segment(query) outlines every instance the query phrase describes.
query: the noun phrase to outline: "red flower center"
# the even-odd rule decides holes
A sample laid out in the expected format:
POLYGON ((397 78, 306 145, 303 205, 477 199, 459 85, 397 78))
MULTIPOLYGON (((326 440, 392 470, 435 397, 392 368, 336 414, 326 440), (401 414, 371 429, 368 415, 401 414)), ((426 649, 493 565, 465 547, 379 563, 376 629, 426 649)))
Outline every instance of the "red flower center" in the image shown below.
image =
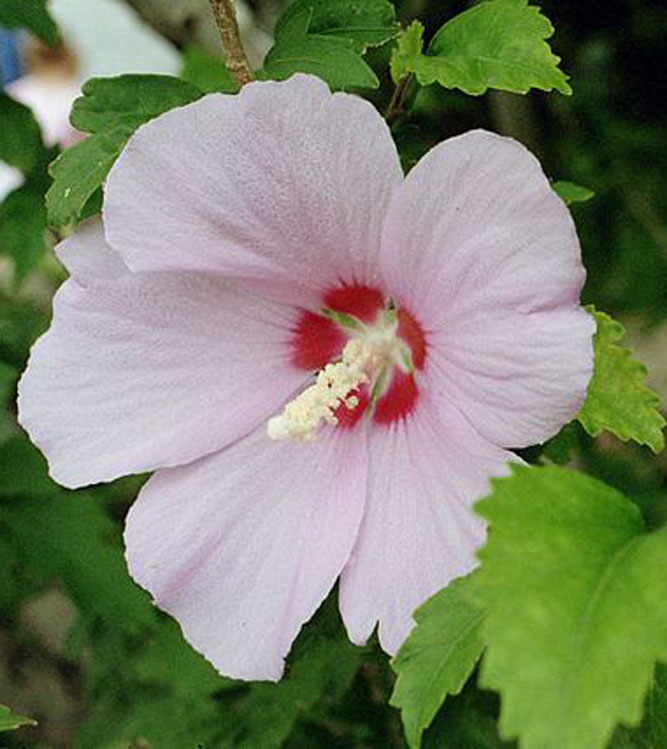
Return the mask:
MULTIPOLYGON (((301 369, 317 371, 341 357, 343 349, 354 331, 325 315, 303 310, 293 330, 292 364, 301 369)), ((377 383, 371 419, 378 424, 389 424, 407 416, 416 408, 419 392, 414 373, 392 363, 383 374, 383 382, 377 383)), ((389 300, 376 288, 359 284, 335 287, 324 294, 322 307, 335 313, 353 318, 371 329, 382 314, 388 310, 389 300)), ((398 308, 396 336, 408 349, 413 370, 423 370, 427 351, 426 341, 422 326, 406 308, 398 308)), ((349 394, 358 397, 358 404, 353 410, 342 404, 335 411, 340 426, 349 428, 354 425, 369 408, 373 386, 372 381, 369 385, 363 385, 349 394)))

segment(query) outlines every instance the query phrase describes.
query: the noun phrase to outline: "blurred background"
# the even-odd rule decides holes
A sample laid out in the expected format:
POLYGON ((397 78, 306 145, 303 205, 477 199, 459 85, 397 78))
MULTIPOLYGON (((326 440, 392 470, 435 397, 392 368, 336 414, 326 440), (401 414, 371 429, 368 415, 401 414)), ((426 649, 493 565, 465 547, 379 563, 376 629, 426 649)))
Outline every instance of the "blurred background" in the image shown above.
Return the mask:
MULTIPOLYGON (((68 124, 67 114, 83 80, 133 71, 178 75, 186 52, 220 56, 219 40, 205 0, 52 0, 49 7, 62 32, 62 45, 50 49, 26 33, 0 30, 0 80, 9 95, 31 107, 41 127, 48 158, 27 176, 0 162, 0 567, 0 702, 36 719, 39 725, 0 736, 1 747, 138 747, 404 746, 398 715, 387 704, 393 678, 386 659, 373 643, 360 650, 347 644, 331 598, 298 640, 285 683, 250 686, 222 679, 181 640, 177 626, 157 612, 126 575, 120 540, 124 515, 143 479, 134 478, 74 493, 60 489, 48 479, 43 460, 15 423, 15 386, 33 341, 48 326, 52 293, 66 276, 50 250, 59 237, 46 228, 42 197, 49 184, 47 161, 80 137, 68 124)), ((608 0, 605 4, 546 0, 540 4, 557 29, 551 44, 571 78, 573 97, 537 92, 525 97, 495 91, 476 99, 435 85, 412 93, 412 114, 393 128, 407 170, 434 143, 473 127, 485 127, 517 137, 539 156, 550 178, 575 182, 594 191, 594 198, 572 206, 589 275, 583 299, 612 314, 628 328, 628 343, 649 369, 649 382, 667 402, 667 8, 662 0, 608 0)), ((573 424, 561 440, 581 467, 635 497, 650 527, 667 519, 667 459, 604 437, 592 442, 573 424)), ((502 746, 496 732, 497 699, 468 685, 460 697, 449 700, 424 741, 427 746, 483 747, 502 746)), ((286 1, 240 2, 240 24, 252 64, 259 67, 272 39, 272 29, 286 1)), ((470 3, 447 0, 397 0, 396 9, 404 22, 419 17, 429 35, 470 3)), ((367 58, 382 82, 368 97, 384 112, 393 89, 387 71, 391 45, 369 51, 367 58)))

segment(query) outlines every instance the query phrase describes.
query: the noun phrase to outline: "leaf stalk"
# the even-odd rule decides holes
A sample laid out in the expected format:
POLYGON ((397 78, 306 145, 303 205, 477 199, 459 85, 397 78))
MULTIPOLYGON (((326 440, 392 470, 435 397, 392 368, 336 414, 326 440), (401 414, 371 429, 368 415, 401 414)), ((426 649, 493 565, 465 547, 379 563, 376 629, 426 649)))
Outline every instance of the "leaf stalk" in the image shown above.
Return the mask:
POLYGON ((385 114, 385 120, 391 127, 405 112, 405 105, 410 83, 412 80, 412 75, 406 75, 399 81, 394 90, 385 114))

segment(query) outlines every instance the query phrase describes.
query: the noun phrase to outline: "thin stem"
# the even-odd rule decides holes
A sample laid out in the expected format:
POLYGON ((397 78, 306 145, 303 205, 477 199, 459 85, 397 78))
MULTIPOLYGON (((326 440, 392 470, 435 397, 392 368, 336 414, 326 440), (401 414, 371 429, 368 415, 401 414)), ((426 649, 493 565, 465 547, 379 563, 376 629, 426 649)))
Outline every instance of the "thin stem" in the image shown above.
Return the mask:
POLYGON ((396 86, 393 93, 385 114, 385 120, 390 126, 405 113, 405 101, 412 78, 411 74, 402 77, 396 86))
POLYGON ((247 56, 241 42, 233 0, 209 0, 211 7, 220 35, 228 69, 240 86, 254 80, 247 56))

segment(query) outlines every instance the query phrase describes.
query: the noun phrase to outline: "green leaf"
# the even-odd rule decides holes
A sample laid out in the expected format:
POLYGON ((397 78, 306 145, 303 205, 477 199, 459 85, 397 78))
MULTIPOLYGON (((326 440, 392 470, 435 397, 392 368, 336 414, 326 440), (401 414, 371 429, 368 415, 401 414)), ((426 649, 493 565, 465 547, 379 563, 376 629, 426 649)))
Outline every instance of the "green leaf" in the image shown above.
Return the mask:
POLYGON ((0 25, 6 28, 24 28, 30 31, 52 47, 58 40, 58 28, 46 9, 47 0, 3 0, 0 4, 0 25))
POLYGON ((0 360, 0 409, 9 398, 13 394, 18 376, 18 371, 12 366, 0 360))
POLYGON ((352 41, 354 50, 359 54, 363 54, 367 47, 381 45, 395 37, 399 30, 395 17, 394 6, 386 0, 319 0, 296 0, 278 20, 275 32, 276 37, 289 35, 291 26, 300 24, 299 18, 304 15, 304 8, 312 13, 307 31, 312 35, 330 36, 352 41))
POLYGON ((564 94, 572 94, 566 75, 558 68, 559 58, 553 54, 546 40, 552 36, 554 28, 537 6, 528 6, 528 0, 492 0, 477 5, 451 19, 433 37, 426 54, 420 53, 423 27, 416 21, 402 33, 392 61, 392 73, 395 80, 409 73, 415 74, 419 83, 424 86, 437 82, 448 88, 458 88, 470 95, 481 95, 491 88, 526 94, 532 87, 548 91, 555 89, 564 94))
POLYGON ((341 623, 335 595, 329 595, 313 619, 304 626, 287 660, 285 675, 279 683, 256 683, 251 685, 234 705, 230 706, 234 720, 225 722, 225 745, 248 749, 268 749, 284 747, 299 718, 316 717, 324 702, 328 704, 340 699, 350 686, 359 667, 361 649, 350 645, 341 623))
POLYGON ((312 709, 326 695, 328 699, 338 699, 349 686, 359 666, 359 653, 344 637, 318 637, 309 642, 292 658, 289 671, 279 684, 253 684, 247 697, 238 708, 238 720, 243 729, 239 732, 237 726, 232 746, 246 749, 282 747, 300 715, 312 709))
POLYGON ((116 633, 107 630, 102 637, 94 633, 91 667, 86 670, 91 699, 91 711, 73 746, 117 749, 142 742, 154 747, 239 747, 270 749, 298 743, 285 743, 299 721, 315 722, 347 692, 358 670, 360 650, 349 643, 340 622, 335 597, 330 597, 300 634, 289 657, 285 676, 278 684, 240 682, 221 677, 184 641, 176 623, 161 617, 157 626, 132 643, 132 652, 125 650, 116 633), (109 690, 108 683, 123 685, 119 689, 109 690))
POLYGON ((499 699, 495 693, 479 689, 474 683, 477 680, 473 676, 466 684, 460 695, 450 696, 445 702, 423 736, 421 745, 422 749, 514 749, 516 745, 501 740, 498 734, 499 699))
POLYGON ((623 727, 618 728, 608 749, 653 749, 667 746, 667 665, 657 664, 651 688, 645 700, 644 715, 642 722, 636 729, 630 729, 623 727))
POLYGON ((471 674, 484 646, 480 631, 484 613, 470 601, 470 593, 466 594, 473 582, 473 578, 467 577, 456 580, 425 603, 414 613, 417 624, 391 663, 398 676, 390 703, 401 710, 407 740, 409 747, 419 747, 423 731, 429 726, 447 696, 458 694, 471 674))
POLYGON ((123 127, 133 130, 142 124, 171 109, 185 105, 201 97, 202 91, 193 84, 178 78, 164 75, 149 75, 127 74, 109 78, 94 78, 87 81, 82 88, 82 96, 76 99, 73 105, 70 119, 73 126, 79 130, 92 133, 99 133, 123 127))
POLYGON ((142 634, 141 639, 125 637, 113 629, 88 628, 86 648, 92 648, 91 667, 85 670, 90 709, 75 743, 79 748, 106 747, 115 749, 143 744, 159 747, 221 746, 215 736, 224 718, 214 697, 223 691, 238 687, 238 683, 221 677, 209 663, 186 642, 176 622, 166 617, 160 617, 154 627, 142 634), (123 684, 122 689, 109 690, 108 683, 123 684))
POLYGON ((590 189, 568 181, 557 181, 552 183, 552 188, 563 201, 568 205, 581 202, 586 202, 595 196, 595 192, 590 189))
POLYGON ((404 120, 392 126, 392 135, 399 153, 400 158, 403 171, 406 174, 416 165, 429 149, 429 145, 423 135, 422 131, 418 125, 408 121, 404 120))
POLYGON ((16 282, 21 282, 29 272, 36 267, 46 252, 45 234, 46 226, 46 210, 42 193, 28 184, 9 194, 0 205, 0 253, 12 257, 16 282))
POLYGON ((44 147, 40 128, 30 109, 0 91, 0 131, 2 135, 0 139, 0 160, 27 173, 31 172, 39 163, 44 147))
POLYGON ((397 84, 404 77, 415 71, 419 65, 422 55, 424 27, 420 22, 415 20, 406 28, 399 33, 396 47, 393 49, 390 64, 390 70, 393 81, 397 84))
POLYGON ((607 429, 623 441, 631 440, 647 445, 657 454, 663 449, 665 443, 663 429, 665 421, 658 409, 659 397, 643 383, 647 369, 631 356, 631 351, 616 344, 625 334, 624 328, 609 316, 591 307, 588 311, 595 316, 597 331, 594 338, 594 373, 588 388, 586 400, 578 419, 588 433, 594 437, 607 429))
POLYGON ((7 255, 13 259, 15 281, 20 283, 42 258, 46 249, 45 235, 46 223, 46 213, 43 196, 48 180, 46 169, 48 162, 53 156, 55 149, 47 150, 43 143, 40 127, 29 108, 0 92, 0 160, 23 171, 25 178, 22 185, 7 195, 0 205, 0 254, 7 255))
POLYGON ((9 708, 4 705, 0 704, 0 731, 14 730, 23 726, 27 726, 36 725, 36 721, 31 718, 20 716, 12 712, 9 708))
POLYGON ((565 465, 570 461, 580 446, 580 441, 583 434, 582 428, 575 420, 565 425, 558 434, 543 444, 542 454, 544 458, 558 465, 565 465))
MULTIPOLYGON (((0 293, 0 355, 3 361, 19 370, 23 370, 30 347, 38 336, 45 331, 48 326, 50 318, 50 311, 44 308, 43 302, 28 298, 28 295, 20 295, 14 294, 10 296, 4 293, 0 293)), ((0 471, 1 477, 4 471, 0 471)))
POLYGON ((107 625, 131 633, 136 633, 154 624, 154 612, 146 597, 134 585, 128 577, 119 538, 114 544, 115 528, 90 494, 69 495, 63 492, 51 496, 23 497, 9 508, 4 508, 0 516, 8 519, 8 525, 24 554, 25 563, 48 578, 59 577, 73 600, 87 616, 96 616, 107 625))
POLYGON ((120 127, 109 131, 90 136, 62 153, 50 166, 49 171, 54 180, 46 195, 46 204, 49 224, 58 227, 66 226, 75 221, 90 198, 104 181, 109 171, 132 132, 132 128, 120 127))
POLYGON ((96 617, 113 627, 132 634, 140 632, 154 624, 154 611, 147 598, 129 579, 116 527, 90 493, 64 491, 48 479, 43 458, 22 434, 0 445, 0 464, 3 468, 0 492, 11 497, 0 506, 0 521, 3 534, 12 539, 21 551, 21 563, 34 572, 48 579, 59 578, 72 599, 86 615, 96 617), (4 465, 10 469, 5 476, 4 465))
POLYGON ((93 699, 85 721, 78 730, 72 749, 188 749, 216 749, 221 746, 216 740, 221 718, 215 702, 207 699, 186 699, 154 690, 148 691, 135 690, 129 695, 123 695, 121 688, 107 688, 93 699))
POLYGON ((186 104, 200 97, 202 92, 192 84, 174 77, 157 75, 123 75, 118 77, 91 79, 82 88, 83 95, 74 102, 71 117, 72 124, 78 129, 93 134, 66 151, 51 164, 50 171, 54 181, 46 196, 49 224, 56 226, 68 226, 81 214, 87 202, 103 183, 109 171, 128 139, 139 126, 170 109, 186 104))
POLYGON ((4 497, 16 497, 20 495, 45 494, 51 493, 57 489, 47 474, 46 462, 42 455, 29 441, 27 436, 20 431, 0 444, 0 458, 4 469, 0 473, 0 494, 4 497))
POLYGON ((218 92, 232 94, 239 90, 239 85, 229 71, 223 59, 208 54, 197 47, 189 47, 184 54, 180 77, 194 85, 204 93, 211 93, 218 92))
POLYGON ((314 2, 298 2, 287 11, 287 19, 280 21, 276 29, 276 42, 265 57, 263 73, 268 77, 280 80, 288 78, 296 72, 303 72, 315 75, 326 81, 332 89, 365 88, 378 88, 379 82, 373 70, 366 64, 357 50, 358 44, 354 38, 318 33, 310 33, 311 24, 314 17, 314 2))
POLYGON ((181 698, 192 698, 196 695, 198 699, 202 699, 234 683, 228 679, 223 678, 204 657, 194 650, 185 640, 181 631, 176 622, 170 619, 164 619, 156 630, 145 637, 142 651, 134 658, 132 666, 133 675, 143 683, 163 686, 168 683, 181 698))
POLYGON ((100 185, 87 200, 81 210, 79 216, 79 220, 83 221, 100 213, 102 209, 103 201, 103 191, 100 185))
POLYGON ((520 737, 522 747, 540 749, 602 749, 617 722, 635 726, 641 720, 642 704, 656 660, 667 661, 667 527, 650 534, 645 533, 639 508, 614 489, 594 479, 563 468, 517 466, 511 477, 493 481, 494 494, 478 503, 475 509, 490 523, 488 542, 479 555, 483 564, 478 571, 475 593, 486 614, 483 630, 487 648, 480 675, 481 685, 500 691, 502 703, 500 726, 504 738, 520 737))

